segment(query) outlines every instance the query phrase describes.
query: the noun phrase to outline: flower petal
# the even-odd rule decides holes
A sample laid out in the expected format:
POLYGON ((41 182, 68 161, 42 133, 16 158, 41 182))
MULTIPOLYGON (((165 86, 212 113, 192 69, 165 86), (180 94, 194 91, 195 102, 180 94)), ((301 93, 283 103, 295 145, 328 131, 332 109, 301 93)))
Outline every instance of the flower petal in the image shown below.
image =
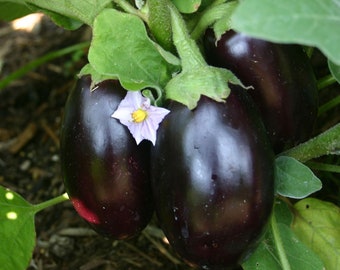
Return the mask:
POLYGON ((111 116, 119 120, 122 124, 127 126, 130 132, 138 144, 144 139, 150 140, 154 146, 156 141, 156 134, 159 124, 170 111, 166 109, 150 105, 150 100, 142 95, 140 91, 128 91, 124 99, 122 100, 117 109, 111 116), (131 115, 138 109, 146 110, 148 116, 141 122, 134 122, 131 115))
POLYGON ((131 108, 126 107, 120 108, 122 107, 118 107, 118 109, 110 116, 117 119, 121 121, 121 122, 124 121, 124 122, 128 121, 132 121, 131 112, 131 108))

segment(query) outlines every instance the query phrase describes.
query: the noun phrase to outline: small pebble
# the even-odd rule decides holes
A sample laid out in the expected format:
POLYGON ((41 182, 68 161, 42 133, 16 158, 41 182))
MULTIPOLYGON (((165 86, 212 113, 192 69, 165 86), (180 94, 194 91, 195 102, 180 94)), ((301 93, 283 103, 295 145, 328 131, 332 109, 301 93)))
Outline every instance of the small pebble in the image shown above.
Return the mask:
POLYGON ((30 160, 26 160, 22 162, 20 166, 20 170, 23 171, 27 171, 31 165, 31 161, 30 160))

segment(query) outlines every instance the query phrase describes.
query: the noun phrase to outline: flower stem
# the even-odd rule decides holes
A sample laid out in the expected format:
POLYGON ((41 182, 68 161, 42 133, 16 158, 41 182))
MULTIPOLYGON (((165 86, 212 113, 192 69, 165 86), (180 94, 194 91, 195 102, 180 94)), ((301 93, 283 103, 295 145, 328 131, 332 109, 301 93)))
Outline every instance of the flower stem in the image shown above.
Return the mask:
POLYGON ((280 235, 276 219, 274 214, 272 214, 271 221, 271 228, 274 240, 275 245, 277 250, 280 261, 281 262, 282 270, 291 270, 291 268, 283 246, 282 240, 280 235))
POLYGON ((35 213, 39 212, 44 209, 52 206, 63 202, 69 200, 67 193, 65 193, 49 200, 43 202, 35 205, 33 205, 34 211, 35 213))
POLYGON ((340 155, 340 123, 336 124, 336 125, 317 136, 311 139, 306 142, 301 144, 282 153, 279 155, 284 155, 292 157, 300 161, 301 162, 305 162, 312 159, 325 155, 335 154, 340 155))

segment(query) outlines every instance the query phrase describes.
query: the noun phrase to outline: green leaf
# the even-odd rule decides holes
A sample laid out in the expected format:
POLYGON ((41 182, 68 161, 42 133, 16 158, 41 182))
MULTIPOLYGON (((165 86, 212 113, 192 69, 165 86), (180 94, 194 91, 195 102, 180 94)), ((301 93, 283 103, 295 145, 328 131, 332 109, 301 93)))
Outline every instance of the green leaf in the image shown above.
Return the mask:
POLYGON ((33 11, 26 6, 22 4, 17 3, 3 2, 0 1, 1 5, 0 14, 0 20, 9 21, 22 17, 31 13, 33 11))
POLYGON ((68 29, 73 29, 78 28, 81 22, 91 26, 95 18, 99 13, 103 9, 111 5, 111 0, 85 0, 81 1, 75 0, 62 1, 58 0, 48 0, 50 1, 42 0, 0 0, 0 5, 4 2, 10 2, 14 4, 27 5, 31 10, 32 8, 32 13, 40 11, 48 15, 59 25, 68 29))
POLYGON ((214 23, 213 28, 215 35, 218 41, 220 39, 221 35, 231 28, 231 16, 233 13, 238 4, 238 2, 234 1, 230 1, 232 2, 228 2, 222 5, 219 5, 224 8, 220 10, 223 11, 223 14, 220 19, 219 19, 214 23))
POLYGON ((231 28, 231 22, 230 18, 234 10, 237 6, 239 2, 233 1, 230 2, 208 6, 200 15, 199 19, 195 26, 190 35, 191 35, 192 39, 197 40, 204 34, 207 28, 212 27, 218 40, 221 35, 225 32, 231 28))
POLYGON ((219 102, 224 102, 230 93, 230 89, 227 82, 235 84, 241 84, 234 74, 228 70, 209 66, 203 66, 192 70, 184 71, 171 79, 165 88, 166 92, 166 98, 177 101, 185 105, 190 109, 194 109, 196 105, 202 94, 219 102))
POLYGON ((196 12, 199 8, 201 4, 201 0, 172 0, 172 1, 177 8, 181 13, 192 13, 196 12))
POLYGON ((34 217, 35 211, 33 206, 26 201, 18 194, 5 188, 0 186, 0 237, 1 241, 0 250, 0 255, 1 269, 11 270, 26 269, 29 263, 35 244, 35 236, 34 217))
POLYGON ((240 1, 240 5, 236 10, 232 17, 232 25, 235 30, 260 38, 276 42, 285 43, 297 43, 317 47, 330 59, 336 64, 340 65, 340 53, 339 49, 340 39, 340 3, 336 0, 289 0, 283 1, 261 0, 248 0, 246 1, 240 1))
POLYGON ((294 207, 296 211, 293 225, 292 227, 297 236, 318 255, 322 259, 326 270, 336 270, 340 269, 340 208, 329 202, 322 201, 314 198, 307 198, 296 203, 294 207))
POLYGON ((322 188, 322 183, 307 166, 306 166, 292 157, 285 156, 281 156, 276 159, 275 163, 276 169, 275 179, 276 183, 276 189, 277 193, 283 196, 298 199, 306 197, 322 188))
POLYGON ((332 62, 333 61, 328 61, 328 65, 331 72, 331 73, 340 85, 340 64, 338 64, 338 65, 332 62))
POLYGON ((90 75, 91 77, 91 84, 90 89, 93 89, 96 85, 97 84, 105 80, 114 79, 112 76, 106 76, 98 73, 91 65, 92 64, 86 64, 81 70, 78 75, 78 77, 80 77, 86 75, 90 75))
MULTIPOLYGON (((50 18, 55 24, 68 30, 75 30, 82 26, 83 24, 81 21, 67 17, 51 11, 47 10, 43 10, 44 14, 45 14, 50 17, 50 18)), ((33 7, 33 5, 30 5, 31 8, 37 10, 37 11, 41 11, 41 9, 36 7, 33 7)))
POLYGON ((281 201, 277 201, 274 210, 273 218, 271 220, 270 226, 261 242, 250 258, 242 264, 243 270, 280 270, 284 269, 299 270, 320 270, 324 269, 322 261, 315 255, 315 253, 298 240, 296 236, 292 231, 289 226, 292 220, 292 216, 286 204, 281 201))
POLYGON ((100 74, 109 76, 118 77, 123 87, 129 90, 139 90, 147 87, 162 88, 171 77, 171 73, 175 70, 174 66, 170 65, 161 55, 155 45, 148 36, 145 26, 141 19, 136 16, 120 12, 113 9, 106 9, 95 20, 93 28, 93 38, 88 57, 91 66, 100 74))
POLYGON ((189 36, 185 22, 176 8, 170 5, 171 22, 173 34, 173 40, 179 56, 181 60, 182 69, 180 73, 174 76, 168 83, 165 88, 166 98, 177 101, 185 105, 190 109, 194 109, 196 105, 202 94, 219 102, 224 102, 230 93, 230 89, 228 83, 242 85, 238 78, 230 71, 225 69, 209 66, 202 55, 196 42, 189 36))

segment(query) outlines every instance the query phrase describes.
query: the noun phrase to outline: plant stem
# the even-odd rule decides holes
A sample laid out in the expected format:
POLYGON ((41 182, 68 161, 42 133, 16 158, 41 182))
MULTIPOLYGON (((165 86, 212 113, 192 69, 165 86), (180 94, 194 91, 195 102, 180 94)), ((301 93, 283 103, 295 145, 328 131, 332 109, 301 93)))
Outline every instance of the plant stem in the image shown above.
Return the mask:
POLYGON ((282 269, 283 270, 291 270, 291 268, 287 257, 284 249, 282 241, 277 224, 277 222, 274 214, 272 214, 271 221, 271 227, 273 235, 274 241, 278 254, 281 263, 282 269))
POLYGON ((305 164, 312 169, 314 169, 324 171, 335 173, 340 173, 340 167, 339 165, 327 164, 318 162, 314 162, 310 161, 305 164))
POLYGON ((127 13, 138 16, 140 18, 145 22, 146 22, 147 24, 148 20, 147 16, 131 5, 128 1, 124 0, 113 0, 113 2, 117 4, 120 7, 127 13))
POLYGON ((321 115, 326 112, 339 105, 340 103, 340 96, 336 96, 338 97, 332 99, 326 103, 319 107, 318 114, 319 115, 321 115))
POLYGON ((332 85, 332 84, 337 82, 335 78, 330 74, 318 80, 317 84, 317 88, 320 90, 325 88, 330 85, 332 85))
POLYGON ((65 193, 56 197, 41 203, 37 204, 33 206, 34 208, 34 212, 36 213, 47 208, 52 206, 63 202, 69 200, 67 193, 65 193))
POLYGON ((325 155, 335 154, 340 155, 340 123, 336 124, 336 125, 317 136, 309 140, 308 141, 288 150, 279 155, 284 155, 292 157, 300 161, 301 162, 305 162, 311 159, 319 157, 325 155))
POLYGON ((52 60, 73 52, 79 50, 83 49, 89 46, 91 44, 88 42, 85 42, 67 47, 57 51, 54 51, 32 61, 17 70, 6 77, 0 81, 0 90, 1 90, 13 81, 21 77, 30 71, 42 65, 43 64, 52 60))

